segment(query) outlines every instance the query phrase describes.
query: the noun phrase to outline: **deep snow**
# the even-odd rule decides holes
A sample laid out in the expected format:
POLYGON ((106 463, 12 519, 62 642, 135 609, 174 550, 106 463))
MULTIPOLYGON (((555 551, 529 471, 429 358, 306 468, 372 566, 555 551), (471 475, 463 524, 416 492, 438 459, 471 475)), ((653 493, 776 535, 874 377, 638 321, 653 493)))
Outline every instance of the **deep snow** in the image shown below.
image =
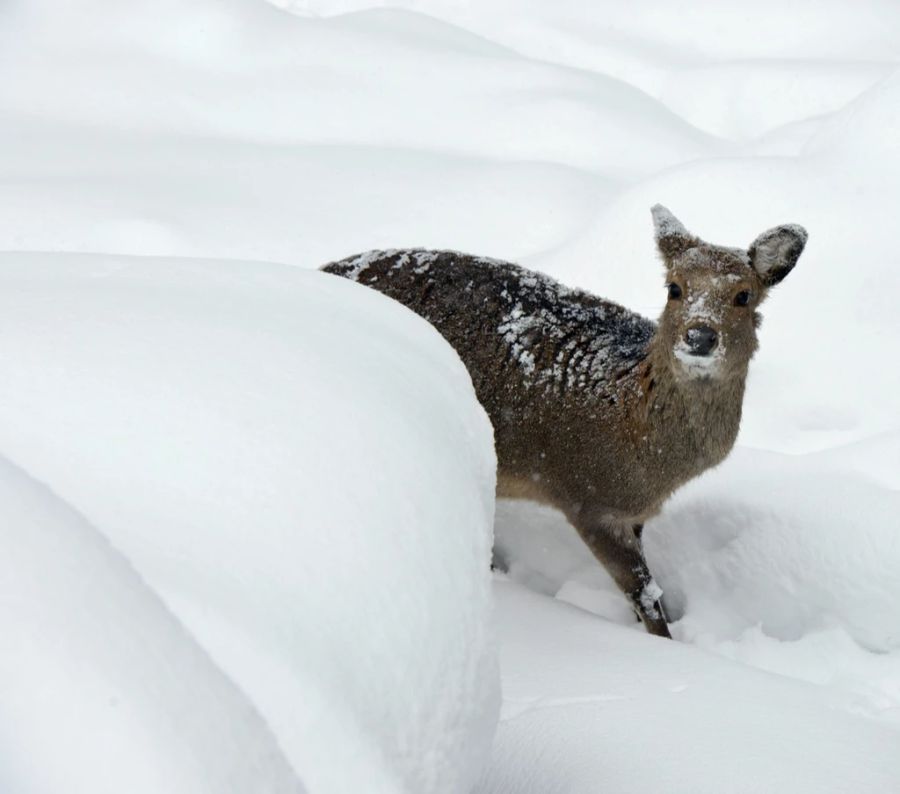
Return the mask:
POLYGON ((21 794, 120 792, 190 794, 258 791, 262 794, 303 794, 303 789, 269 729, 247 697, 233 685, 122 556, 82 516, 8 460, 0 459, 0 529, 3 553, 0 557, 0 739, 0 791, 21 794))
MULTIPOLYGON (((900 487, 900 392, 895 365, 900 329, 895 304, 900 282, 895 216, 900 199, 900 14, 889 0, 798 2, 595 3, 494 0, 463 4, 441 0, 280 0, 299 13, 292 17, 260 0, 107 3, 18 0, 0 8, 0 74, 0 143, 0 248, 275 261, 308 267, 373 247, 442 246, 520 262, 654 316, 665 298, 648 209, 659 201, 707 240, 744 246, 772 225, 796 221, 811 237, 798 267, 767 302, 736 452, 720 468, 686 487, 646 529, 649 560, 678 618, 675 649, 642 638, 609 581, 557 515, 529 505, 500 505, 497 528, 509 575, 549 599, 500 582, 499 627, 506 701, 484 792, 595 791, 598 779, 619 790, 783 790, 845 791, 855 783, 886 791, 900 786, 900 651, 897 492, 900 487), (691 677, 689 706, 673 706, 674 693, 656 686, 669 668, 691 677), (641 740, 648 735, 664 757, 657 770, 641 740), (729 707, 746 730, 728 730, 729 707)), ((19 351, 4 373, 50 415, 65 415, 71 370, 42 368, 52 346, 42 338, 36 297, 34 318, 12 312, 38 356, 19 351)), ((71 414, 68 435, 48 434, 33 459, 75 480, 73 462, 95 452, 127 458, 142 429, 87 448, 71 414)), ((256 425, 216 434, 182 389, 171 386, 152 418, 174 410, 184 424, 208 429, 207 447, 257 439, 256 425)), ((197 616, 207 597, 181 600, 160 584, 161 595, 224 647, 229 637, 210 615, 197 616)), ((166 482, 203 489, 203 475, 165 454, 166 482)), ((110 382, 162 367, 157 353, 132 369, 93 361, 110 382)), ((228 493, 233 506, 249 510, 259 478, 228 493)), ((272 678, 261 656, 244 659, 247 678, 272 678)), ((0 450, 25 464, 7 445, 30 406, 22 402, 0 450)), ((290 487, 272 458, 270 494, 290 487)), ((418 327, 393 342, 399 352, 427 332, 418 327)), ((250 392, 237 376, 220 382, 229 394, 250 392)), ((160 578, 176 573, 175 556, 157 561, 160 578)), ((98 494, 95 507, 112 515, 124 508, 98 494)), ((290 759, 291 727, 273 726, 290 759)), ((221 324, 242 323, 237 297, 221 324)), ((92 427, 103 431, 107 417, 98 410, 92 427)), ((336 460, 327 444, 315 463, 336 460)), ((442 569, 421 570, 421 586, 442 569)))
MULTIPOLYGON (((489 634, 491 529, 495 464, 490 426, 461 363, 436 331, 409 311, 357 285, 316 272, 273 264, 61 254, 0 254, 0 353, 7 375, 0 386, 0 448, 69 503, 120 550, 219 666, 255 705, 276 736, 288 760, 311 791, 432 792, 465 790, 480 773, 489 751, 499 701, 494 638, 489 634)), ((66 701, 41 719, 69 719, 66 701)), ((143 614, 124 614, 143 630, 153 638, 143 614)), ((40 574, 26 561, 23 578, 40 574)), ((98 597, 118 598, 98 587, 98 597)))
POLYGON ((495 743, 493 764, 476 792, 546 793, 611 791, 629 794, 664 791, 698 794, 751 794, 788 791, 803 794, 857 790, 894 791, 897 779, 897 734, 868 719, 851 717, 816 688, 726 662, 685 645, 659 641, 642 632, 599 621, 581 611, 501 581, 496 584, 499 621, 504 625, 501 666, 504 671, 504 706, 495 743))

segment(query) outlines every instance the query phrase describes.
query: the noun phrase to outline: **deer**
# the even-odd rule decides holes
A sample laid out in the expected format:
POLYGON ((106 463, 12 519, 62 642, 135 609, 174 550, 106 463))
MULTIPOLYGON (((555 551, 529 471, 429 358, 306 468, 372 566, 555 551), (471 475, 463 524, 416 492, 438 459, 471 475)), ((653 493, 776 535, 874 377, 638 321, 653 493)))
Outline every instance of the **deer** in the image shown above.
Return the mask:
POLYGON ((400 302, 432 324, 453 347, 470 374, 477 398, 492 421, 497 459, 497 497, 538 501, 560 510, 617 585, 650 635, 671 637, 661 589, 649 571, 642 545, 643 528, 677 488, 722 461, 736 444, 749 365, 758 346, 759 308, 770 290, 792 271, 807 242, 807 231, 796 223, 765 230, 747 249, 710 244, 693 234, 666 208, 658 204, 651 208, 657 248, 665 269, 666 304, 656 323, 612 301, 563 285, 545 275, 508 262, 446 250, 402 249, 371 251, 324 265, 322 270, 368 286, 400 302))

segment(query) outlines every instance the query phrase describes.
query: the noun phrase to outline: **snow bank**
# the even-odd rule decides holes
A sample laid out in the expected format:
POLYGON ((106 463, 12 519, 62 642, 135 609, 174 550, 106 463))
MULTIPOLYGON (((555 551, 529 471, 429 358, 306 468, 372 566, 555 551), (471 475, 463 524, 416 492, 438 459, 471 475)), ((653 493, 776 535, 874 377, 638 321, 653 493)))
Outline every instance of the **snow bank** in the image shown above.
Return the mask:
POLYGON ((739 448, 725 465, 689 485, 673 499, 662 517, 647 528, 647 553, 678 610, 723 636, 731 636, 755 626, 772 637, 789 641, 831 627, 841 627, 862 646, 878 652, 900 651, 900 579, 891 573, 900 569, 900 539, 895 520, 900 511, 900 494, 813 456, 798 458, 739 448))
POLYGON ((741 0, 722 0, 675 7, 664 0, 646 0, 637 9, 611 0, 597 0, 589 10, 578 0, 559 0, 550 6, 540 0, 485 0, 477 6, 446 0, 273 0, 274 4, 310 15, 332 15, 373 7, 403 8, 422 12, 479 33, 530 56, 581 68, 609 71, 616 59, 652 63, 680 56, 695 62, 707 60, 806 59, 844 61, 889 60, 896 56, 896 9, 890 0, 865 0, 849 5, 840 0, 802 1, 786 7, 777 0, 761 0, 750 14, 741 0))
POLYGON ((592 221, 617 181, 696 158, 717 144, 640 91, 620 81, 534 61, 425 15, 384 9, 327 20, 297 18, 257 0, 195 0, 188 14, 180 2, 132 2, 126 10, 95 0, 68 7, 49 0, 0 7, 0 54, 19 79, 0 83, 0 161, 0 248, 261 259, 315 265, 368 248, 425 245, 519 258, 559 247, 592 221), (515 212, 496 214, 496 206, 515 208, 515 212))
POLYGON ((360 251, 401 245, 456 248, 516 257, 555 247, 592 221, 610 190, 610 180, 552 163, 508 162, 443 152, 371 146, 306 145, 293 147, 264 146, 254 141, 141 136, 141 158, 135 158, 133 135, 112 129, 95 130, 16 119, 0 128, 0 138, 15 140, 15 146, 0 146, 0 168, 7 177, 0 186, 0 248, 256 259, 296 263, 311 267, 360 251), (492 217, 494 206, 520 206, 530 220, 524 226, 515 214, 492 217))
POLYGON ((87 793, 184 794, 239 792, 302 794, 303 790, 267 726, 245 696, 228 680, 128 564, 85 519, 7 460, 0 458, 0 626, 0 789, 6 794, 87 793))
POLYGON ((705 132, 735 140, 747 140, 791 122, 836 111, 893 70, 897 55, 895 9, 889 0, 871 0, 850 4, 835 0, 786 4, 771 0, 755 4, 751 15, 741 0, 674 5, 663 0, 651 0, 636 6, 605 0, 594 1, 588 10, 580 0, 563 0, 549 4, 540 0, 483 0, 476 5, 443 0, 274 0, 276 4, 306 15, 330 15, 380 7, 401 8, 435 17, 487 38, 523 56, 621 80, 655 98, 682 119, 705 132))
POLYGON ((677 643, 664 641, 612 624, 502 581, 497 583, 499 621, 505 628, 501 655, 505 692, 493 763, 477 791, 528 794, 610 791, 628 794, 663 791, 696 794, 750 794, 791 791, 800 794, 839 794, 860 789, 892 791, 900 774, 896 731, 863 717, 848 715, 823 698, 818 688, 743 667, 677 643))
POLYGON ((283 266, 219 261, 6 254, 0 256, 0 349, 5 375, 0 390, 0 447, 71 504, 115 544, 261 711, 310 791, 463 791, 484 765, 497 712, 497 674, 488 626, 494 469, 491 431, 464 368, 437 332, 404 308, 343 279, 283 266))
POLYGON ((101 0, 61 9, 53 0, 34 0, 20 17, 9 11, 13 34, 0 41, 25 78, 0 87, 0 104, 20 115, 80 125, 95 124, 153 133, 246 139, 277 145, 314 143, 417 148, 424 139, 430 148, 474 157, 497 156, 505 160, 538 159, 581 168, 647 173, 698 156, 715 142, 641 91, 618 79, 535 62, 479 37, 421 15, 389 9, 367 10, 338 19, 308 20, 281 11, 260 0, 195 0, 188 14, 176 0, 137 3, 126 9, 111 9, 101 0), (39 54, 52 46, 58 58, 76 65, 62 73, 39 54), (101 13, 105 21, 101 29, 89 21, 101 13), (424 73, 419 67, 425 57, 434 67, 424 73), (384 93, 385 81, 394 91, 384 93))

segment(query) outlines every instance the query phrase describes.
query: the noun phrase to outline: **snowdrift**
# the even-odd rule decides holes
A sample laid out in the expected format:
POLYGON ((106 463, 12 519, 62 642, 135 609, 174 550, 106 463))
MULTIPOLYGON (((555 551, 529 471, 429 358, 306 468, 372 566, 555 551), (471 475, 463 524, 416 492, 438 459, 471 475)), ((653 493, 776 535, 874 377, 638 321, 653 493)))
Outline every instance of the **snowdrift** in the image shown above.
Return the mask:
POLYGON ((0 530, 3 552, 0 556, 0 696, 4 707, 0 711, 0 789, 11 794, 42 794, 65 791, 74 794, 112 794, 116 792, 191 794, 253 791, 268 794, 303 794, 304 790, 283 755, 273 734, 246 697, 228 680, 132 568, 84 518, 9 461, 0 458, 0 530))
POLYGON ((491 591, 489 569, 495 464, 488 420, 477 402, 465 369, 436 331, 409 311, 359 286, 325 274, 266 264, 89 256, 6 254, 0 256, 0 352, 7 375, 0 390, 0 448, 68 502, 117 547, 268 721, 291 764, 311 791, 434 792, 465 790, 486 761, 498 705, 497 671, 488 624, 491 591))
POLYGON ((892 792, 898 779, 897 734, 862 716, 852 717, 822 698, 819 689, 724 661, 675 642, 663 642, 637 631, 596 619, 581 610, 538 596, 511 583, 497 582, 499 618, 507 628, 501 658, 505 684, 504 703, 492 767, 476 791, 527 794, 610 791, 632 794, 661 791, 689 794, 750 794, 791 791, 800 794, 841 793, 860 787, 892 792))

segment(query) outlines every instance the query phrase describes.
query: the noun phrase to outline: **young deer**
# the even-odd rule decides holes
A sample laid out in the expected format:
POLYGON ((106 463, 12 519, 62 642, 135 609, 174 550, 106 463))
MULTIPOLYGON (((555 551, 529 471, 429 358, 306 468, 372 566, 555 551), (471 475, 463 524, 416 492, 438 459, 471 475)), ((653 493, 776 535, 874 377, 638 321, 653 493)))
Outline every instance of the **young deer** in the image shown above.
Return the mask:
POLYGON ((449 251, 403 250, 375 251, 326 265, 323 270, 363 283, 405 304, 433 324, 457 351, 470 373, 478 397, 493 423, 498 460, 498 496, 538 500, 561 510, 624 593, 650 633, 670 636, 659 590, 648 569, 640 543, 643 525, 678 487, 723 460, 733 446, 738 430, 748 364, 757 347, 758 307, 771 287, 788 276, 804 247, 808 235, 800 225, 783 225, 762 233, 746 250, 712 245, 689 233, 665 207, 652 207, 657 244, 665 265, 668 301, 658 324, 592 294, 567 288, 541 274, 507 263, 449 251))

